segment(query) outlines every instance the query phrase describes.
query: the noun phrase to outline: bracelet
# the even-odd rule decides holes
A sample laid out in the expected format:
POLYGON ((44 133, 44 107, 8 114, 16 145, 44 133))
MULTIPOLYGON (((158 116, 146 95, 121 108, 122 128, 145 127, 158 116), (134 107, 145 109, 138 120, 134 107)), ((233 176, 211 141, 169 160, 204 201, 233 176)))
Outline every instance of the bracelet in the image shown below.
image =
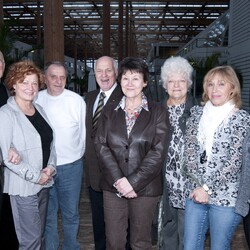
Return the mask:
POLYGON ((213 194, 212 193, 212 190, 210 189, 209 188, 206 184, 203 184, 202 187, 207 193, 209 195, 213 194))

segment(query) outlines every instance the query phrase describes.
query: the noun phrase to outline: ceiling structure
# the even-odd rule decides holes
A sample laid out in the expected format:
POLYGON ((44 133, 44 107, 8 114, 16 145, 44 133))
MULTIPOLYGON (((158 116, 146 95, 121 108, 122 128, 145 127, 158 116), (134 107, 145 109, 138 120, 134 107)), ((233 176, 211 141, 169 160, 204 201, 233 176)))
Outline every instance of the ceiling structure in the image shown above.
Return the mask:
MULTIPOLYGON (((146 58, 152 44, 159 43, 166 43, 183 46, 208 26, 222 14, 229 9, 229 0, 200 1, 196 0, 190 1, 186 0, 174 1, 150 1, 146 0, 138 1, 127 1, 123 0, 123 38, 124 42, 123 47, 129 46, 125 39, 128 25, 130 33, 129 42, 133 41, 134 55, 139 57, 146 58)), ((103 1, 85 1, 75 0, 73 1, 63 1, 64 9, 64 25, 65 47, 65 55, 73 57, 74 53, 72 44, 76 44, 78 59, 91 58, 97 58, 102 55, 103 31, 103 1)), ((38 31, 37 23, 38 15, 40 15, 41 25, 41 32, 40 39, 42 44, 43 34, 43 24, 42 20, 43 10, 43 1, 3 0, 3 9, 4 21, 9 21, 11 30, 18 36, 20 41, 33 45, 38 45, 38 31)), ((117 59, 118 55, 119 35, 118 37, 119 21, 119 0, 110 2, 110 45, 111 55, 117 59)))

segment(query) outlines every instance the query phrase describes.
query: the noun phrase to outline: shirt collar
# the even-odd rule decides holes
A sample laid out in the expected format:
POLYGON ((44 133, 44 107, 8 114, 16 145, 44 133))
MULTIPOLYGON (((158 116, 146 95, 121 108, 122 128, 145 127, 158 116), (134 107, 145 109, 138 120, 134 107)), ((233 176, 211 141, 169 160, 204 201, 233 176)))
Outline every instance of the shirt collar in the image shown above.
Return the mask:
MULTIPOLYGON (((142 108, 146 110, 147 111, 149 111, 148 107, 148 103, 147 98, 143 92, 142 93, 142 102, 138 109, 141 109, 142 108)), ((124 110, 125 109, 126 101, 126 96, 123 96, 121 100, 115 109, 116 110, 118 110, 120 108, 124 110)))
POLYGON ((100 88, 99 96, 101 92, 104 92, 105 94, 105 100, 108 100, 112 93, 115 88, 116 88, 117 84, 116 82, 108 91, 102 91, 100 88))

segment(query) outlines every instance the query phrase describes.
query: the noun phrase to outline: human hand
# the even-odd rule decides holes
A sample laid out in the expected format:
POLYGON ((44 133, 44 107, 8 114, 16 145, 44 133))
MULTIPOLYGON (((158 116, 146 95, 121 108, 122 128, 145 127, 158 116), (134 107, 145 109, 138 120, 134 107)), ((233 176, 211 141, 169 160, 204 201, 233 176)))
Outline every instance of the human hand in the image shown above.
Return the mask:
POLYGON ((45 173, 43 169, 41 175, 39 182, 38 183, 38 184, 43 185, 47 185, 52 179, 52 177, 51 176, 46 174, 46 171, 45 173))
POLYGON ((52 176, 54 174, 55 170, 52 168, 48 166, 42 170, 42 172, 49 176, 52 176))
POLYGON ((201 187, 197 187, 199 188, 194 189, 190 195, 190 198, 193 199, 194 202, 203 204, 207 204, 209 200, 209 196, 207 192, 201 187))
POLYGON ((132 191, 125 195, 123 196, 126 198, 130 198, 128 199, 132 198, 136 198, 137 196, 137 195, 133 189, 132 191))
POLYGON ((8 161, 11 163, 16 165, 20 163, 21 161, 21 157, 20 155, 15 148, 10 148, 8 152, 8 161))
POLYGON ((126 198, 126 194, 131 193, 129 192, 133 191, 133 187, 131 185, 128 181, 126 177, 124 177, 116 181, 115 186, 115 187, 121 196, 125 196, 126 198))

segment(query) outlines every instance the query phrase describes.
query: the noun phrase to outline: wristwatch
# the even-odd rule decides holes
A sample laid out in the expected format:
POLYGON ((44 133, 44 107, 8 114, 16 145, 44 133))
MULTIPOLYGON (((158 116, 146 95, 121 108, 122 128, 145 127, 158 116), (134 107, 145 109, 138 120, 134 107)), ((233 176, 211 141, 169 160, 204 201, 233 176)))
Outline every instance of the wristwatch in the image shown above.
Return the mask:
POLYGON ((202 188, 209 194, 207 195, 211 195, 212 194, 212 190, 210 189, 209 188, 206 184, 203 184, 202 188))

